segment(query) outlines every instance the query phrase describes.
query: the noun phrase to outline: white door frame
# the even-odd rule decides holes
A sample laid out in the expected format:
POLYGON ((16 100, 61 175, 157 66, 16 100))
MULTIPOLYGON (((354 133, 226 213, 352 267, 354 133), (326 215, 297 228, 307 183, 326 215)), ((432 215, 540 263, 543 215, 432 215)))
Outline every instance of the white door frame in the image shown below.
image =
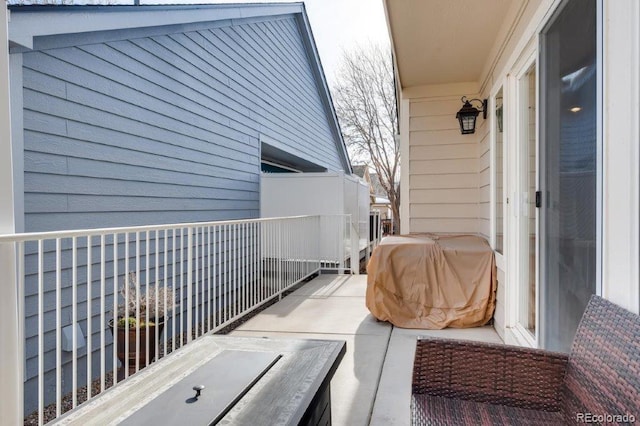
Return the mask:
MULTIPOLYGON (((535 265, 536 275, 536 298, 535 302, 536 310, 535 336, 518 323, 519 295, 519 285, 525 272, 529 267, 529 262, 522 262, 523 249, 522 245, 530 241, 522 241, 521 230, 524 221, 529 219, 523 215, 524 194, 519 185, 510 185, 509 191, 510 199, 508 234, 509 248, 506 263, 510 265, 508 274, 511 290, 508 295, 508 310, 510 330, 516 343, 523 346, 538 347, 539 341, 540 310, 539 305, 539 216, 536 210, 536 242, 535 249, 536 261, 535 265)), ((536 34, 531 40, 514 66, 508 78, 508 93, 505 97, 505 103, 508 110, 505 131, 513 149, 509 150, 507 175, 510 182, 519 182, 522 177, 521 165, 522 155, 529 154, 522 152, 522 136, 524 132, 522 115, 522 100, 520 84, 522 78, 533 64, 536 68, 536 89, 535 96, 536 114, 538 115, 539 94, 538 49, 538 35, 536 34)), ((539 142, 539 117, 536 115, 535 138, 539 142)), ((539 167, 536 167, 536 190, 539 186, 539 167)), ((536 163, 539 163, 539 145, 536 141, 536 163)))
MULTIPOLYGON (((503 102, 503 150, 502 154, 503 162, 503 197, 508 199, 509 189, 509 179, 507 179, 508 152, 509 148, 506 139, 506 124, 504 120, 505 100, 507 96, 507 78, 505 77, 497 82, 492 88, 490 92, 489 102, 490 118, 490 150, 491 154, 490 159, 490 186, 491 190, 490 195, 490 242, 495 251, 497 226, 496 203, 496 182, 495 171, 497 166, 495 154, 496 150, 496 139, 498 130, 497 123, 497 118, 495 113, 496 103, 496 97, 499 91, 502 90, 503 102)), ((507 270, 507 256, 508 246, 506 238, 507 233, 508 209, 508 201, 503 204, 503 248, 502 253, 495 252, 496 266, 506 272, 507 270)))

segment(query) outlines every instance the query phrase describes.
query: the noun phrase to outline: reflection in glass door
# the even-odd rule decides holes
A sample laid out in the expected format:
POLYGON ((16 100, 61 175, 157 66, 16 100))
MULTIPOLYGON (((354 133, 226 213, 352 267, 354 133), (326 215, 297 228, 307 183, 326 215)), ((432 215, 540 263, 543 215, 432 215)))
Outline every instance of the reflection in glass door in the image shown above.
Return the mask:
POLYGON ((504 116, 503 89, 501 87, 495 97, 494 106, 495 104, 495 126, 493 130, 495 135, 495 165, 494 169, 495 205, 495 251, 500 254, 504 254, 504 193, 504 142, 503 138, 504 116))
POLYGON ((582 314, 591 295, 596 292, 597 276, 597 190, 598 186, 597 87, 597 15, 596 0, 569 0, 556 14, 541 34, 541 98, 543 126, 541 132, 542 141, 541 148, 542 166, 541 181, 544 197, 541 214, 542 306, 541 346, 552 350, 568 351, 582 314))
POLYGON ((519 115, 519 166, 520 217, 519 221, 520 237, 520 276, 518 282, 518 323, 534 340, 536 336, 536 281, 537 211, 535 202, 537 185, 537 148, 536 125, 537 118, 536 103, 536 66, 534 62, 519 79, 518 86, 518 93, 520 110, 519 115))

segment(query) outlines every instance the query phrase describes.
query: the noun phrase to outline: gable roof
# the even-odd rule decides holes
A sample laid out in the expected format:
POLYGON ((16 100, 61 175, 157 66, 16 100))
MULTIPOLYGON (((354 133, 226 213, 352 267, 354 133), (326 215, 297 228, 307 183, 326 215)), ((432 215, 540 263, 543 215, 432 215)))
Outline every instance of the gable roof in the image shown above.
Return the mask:
POLYGON ((368 166, 366 165, 352 165, 353 174, 357 175, 358 177, 365 178, 365 175, 368 169, 368 166))
POLYGON ((11 22, 9 26, 9 44, 12 52, 51 47, 45 44, 53 41, 60 44, 71 43, 71 36, 75 40, 78 33, 88 37, 87 42, 90 42, 90 36, 98 34, 108 38, 109 31, 121 30, 166 32, 167 28, 184 27, 195 28, 214 25, 219 26, 240 24, 263 20, 270 17, 293 16, 298 24, 302 41, 308 57, 308 62, 316 81, 321 102, 328 120, 339 157, 345 173, 351 174, 351 167, 347 151, 315 42, 304 4, 300 3, 264 3, 260 4, 231 4, 147 6, 11 6, 11 22))
POLYGON ((372 173, 370 174, 371 180, 371 184, 373 192, 376 196, 387 197, 386 191, 384 189, 380 181, 379 175, 376 173, 372 173))

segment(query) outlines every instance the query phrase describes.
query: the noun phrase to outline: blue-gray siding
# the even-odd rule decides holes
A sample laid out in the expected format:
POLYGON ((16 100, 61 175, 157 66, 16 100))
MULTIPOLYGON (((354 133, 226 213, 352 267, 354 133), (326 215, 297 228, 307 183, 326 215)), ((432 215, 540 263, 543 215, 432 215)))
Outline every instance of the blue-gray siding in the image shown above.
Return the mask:
POLYGON ((26 231, 258 217, 259 213, 259 139, 261 134, 277 142, 289 152, 332 170, 342 169, 327 117, 303 45, 294 17, 243 25, 24 53, 25 191, 26 231))
MULTIPOLYGON (((79 36, 77 45, 69 46, 69 37, 64 38, 66 46, 23 53, 25 230, 37 231, 248 218, 259 217, 260 135, 289 153, 330 170, 343 170, 332 128, 313 73, 295 16, 224 26, 217 23, 214 28, 180 32, 167 28, 166 34, 140 37, 140 30, 123 32, 119 40, 110 32, 109 41, 85 43, 79 36)), ((34 408, 37 349, 37 306, 35 269, 27 264, 26 296, 26 352, 27 356, 26 411, 34 408)), ((54 354, 55 280, 49 247, 45 294, 46 353, 54 354)), ((64 305, 63 326, 70 323, 70 270, 63 271, 64 305)), ((79 270, 79 297, 86 306, 86 268, 79 270)), ((100 337, 95 318, 93 333, 94 350, 100 337)), ((86 326, 86 313, 79 312, 80 327, 86 326)), ((54 367, 50 357, 44 365, 48 372, 54 367)), ((108 305, 114 292, 107 290, 108 305)), ((125 280, 121 269, 117 282, 125 280)), ((67 246, 63 259, 70 259, 67 246)), ((98 295, 95 281, 92 294, 98 295)), ((36 261, 30 254, 28 264, 36 261)), ((93 301, 95 317, 98 307, 93 301)), ((112 283, 112 273, 106 278, 112 283)))

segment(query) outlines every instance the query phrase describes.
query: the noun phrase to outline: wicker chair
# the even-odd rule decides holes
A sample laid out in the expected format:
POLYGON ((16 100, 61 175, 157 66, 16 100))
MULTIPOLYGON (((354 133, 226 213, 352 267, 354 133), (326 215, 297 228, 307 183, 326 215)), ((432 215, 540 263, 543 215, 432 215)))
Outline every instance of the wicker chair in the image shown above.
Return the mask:
POLYGON ((420 339, 417 343, 413 375, 411 410, 413 425, 554 425, 584 423, 607 424, 630 424, 640 421, 640 317, 625 310, 597 296, 593 295, 582 318, 569 355, 519 347, 440 339, 420 339))

